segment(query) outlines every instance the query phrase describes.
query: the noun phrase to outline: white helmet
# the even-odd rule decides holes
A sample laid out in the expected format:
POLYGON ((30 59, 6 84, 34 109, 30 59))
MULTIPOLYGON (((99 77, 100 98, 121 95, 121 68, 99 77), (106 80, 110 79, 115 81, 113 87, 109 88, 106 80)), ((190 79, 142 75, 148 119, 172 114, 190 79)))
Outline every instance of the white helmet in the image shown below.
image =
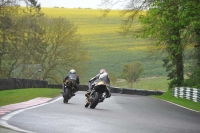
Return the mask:
POLYGON ((70 72, 70 74, 76 74, 76 71, 73 69, 71 69, 70 72))

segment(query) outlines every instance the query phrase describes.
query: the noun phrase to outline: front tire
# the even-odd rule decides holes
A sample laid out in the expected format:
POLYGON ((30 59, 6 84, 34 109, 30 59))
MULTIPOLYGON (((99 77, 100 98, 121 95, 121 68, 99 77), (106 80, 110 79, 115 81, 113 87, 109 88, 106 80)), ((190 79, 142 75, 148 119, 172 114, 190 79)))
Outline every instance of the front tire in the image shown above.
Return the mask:
POLYGON ((97 92, 95 92, 95 96, 90 106, 91 109, 94 109, 97 105, 101 96, 101 94, 97 92))
POLYGON ((90 105, 89 104, 87 101, 85 104, 85 108, 86 108, 90 105))

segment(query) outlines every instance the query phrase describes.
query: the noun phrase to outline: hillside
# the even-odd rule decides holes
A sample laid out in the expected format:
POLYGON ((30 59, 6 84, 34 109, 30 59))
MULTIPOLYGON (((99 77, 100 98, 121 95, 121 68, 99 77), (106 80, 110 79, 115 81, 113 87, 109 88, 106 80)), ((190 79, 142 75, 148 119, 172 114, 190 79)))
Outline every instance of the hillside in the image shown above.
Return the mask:
POLYGON ((85 45, 89 53, 90 58, 88 62, 87 61, 88 66, 88 70, 85 77, 80 80, 85 83, 92 77, 98 73, 99 69, 104 68, 109 72, 114 72, 119 78, 123 64, 128 63, 126 62, 140 61, 144 64, 145 70, 142 77, 163 76, 167 76, 165 70, 162 66, 162 56, 158 55, 150 56, 150 53, 147 52, 152 44, 151 40, 145 39, 139 39, 141 38, 136 39, 131 36, 123 36, 119 34, 120 26, 123 18, 120 16, 119 11, 113 11, 106 17, 102 19, 102 13, 100 10, 86 9, 77 9, 55 8, 42 8, 42 11, 47 15, 55 17, 61 16, 65 17, 78 26, 78 31, 81 36, 83 45, 85 45))

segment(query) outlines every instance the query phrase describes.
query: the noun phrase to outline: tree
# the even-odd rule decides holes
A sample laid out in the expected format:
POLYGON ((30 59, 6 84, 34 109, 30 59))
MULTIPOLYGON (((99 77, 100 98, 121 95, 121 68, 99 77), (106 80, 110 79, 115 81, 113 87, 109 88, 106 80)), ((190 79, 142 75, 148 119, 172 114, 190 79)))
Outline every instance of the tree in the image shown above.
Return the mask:
POLYGON ((39 45, 41 46, 40 51, 36 54, 41 58, 37 58, 37 63, 42 64, 43 72, 43 78, 44 80, 48 80, 51 82, 60 83, 62 80, 63 76, 64 76, 68 73, 69 69, 73 68, 77 70, 80 76, 82 71, 85 72, 83 69, 86 67, 80 63, 82 63, 87 60, 87 52, 84 48, 84 45, 82 45, 80 36, 77 32, 77 26, 76 26, 65 18, 60 17, 56 18, 54 18, 42 17, 40 23, 41 21, 40 26, 45 32, 41 37, 43 42, 39 45))
POLYGON ((132 88, 134 82, 136 82, 139 78, 142 73, 143 73, 144 69, 144 67, 142 63, 138 61, 136 62, 128 63, 123 66, 122 71, 122 78, 125 78, 128 83, 130 83, 130 87, 132 88))
MULTIPOLYGON (((15 65, 23 63, 30 61, 30 52, 32 52, 30 45, 31 46, 35 46, 30 44, 31 40, 37 40, 38 38, 36 28, 35 28, 37 24, 35 24, 32 18, 36 15, 33 14, 40 14, 40 8, 37 3, 35 1, 34 5, 30 4, 31 6, 30 10, 27 11, 26 8, 20 8, 18 5, 18 1, 14 0, 8 0, 4 1, 1 1, 0 6, 0 25, 1 23, 0 30, 0 49, 1 47, 0 56, 0 73, 1 77, 5 77, 10 78, 13 71, 15 65), (34 10, 34 12, 31 11, 34 10)), ((29 1, 27 1, 27 10, 28 8, 29 1)), ((30 1, 33 2, 36 0, 34 0, 30 1)))
POLYGON ((168 71, 168 79, 172 81, 170 87, 175 85, 176 86, 181 86, 183 82, 184 79, 183 74, 184 76, 183 63, 183 45, 181 42, 181 31, 184 27, 181 22, 179 17, 179 13, 178 11, 180 4, 179 6, 179 1, 169 0, 171 1, 165 0, 163 1, 155 0, 149 5, 149 9, 145 15, 139 15, 139 21, 143 24, 142 37, 152 37, 157 39, 157 45, 165 45, 168 55, 164 60, 163 58, 164 63, 163 67, 166 67, 166 71, 168 71))
POLYGON ((168 54, 168 57, 163 60, 164 62, 164 66, 169 73, 168 74, 169 80, 172 80, 170 85, 169 88, 173 86, 181 86, 183 82, 184 79, 183 74, 184 74, 183 69, 183 52, 184 48, 182 43, 181 42, 181 30, 185 27, 183 26, 180 20, 178 9, 180 5, 179 6, 179 1, 169 1, 165 0, 167 1, 155 1, 151 8, 149 10, 146 16, 141 16, 140 18, 141 22, 145 25, 143 30, 146 37, 149 36, 157 38, 158 42, 157 45, 163 45, 163 43, 166 47, 166 50, 168 54))
POLYGON ((191 46, 195 49, 191 51, 193 52, 188 53, 190 61, 191 59, 192 61, 193 62, 189 62, 189 70, 190 76, 189 74, 189 79, 186 80, 186 85, 189 86, 195 86, 199 87, 200 86, 199 82, 200 78, 200 40, 200 18, 200 14, 198 10, 200 10, 200 1, 196 0, 192 0, 188 1, 181 0, 180 14, 182 21, 182 23, 185 23, 186 27, 185 26, 185 31, 188 31, 183 34, 184 38, 185 38, 184 40, 191 48, 191 46))
POLYGON ((166 67, 166 71, 168 71, 168 79, 172 81, 171 83, 176 86, 181 86, 182 82, 183 84, 184 76, 183 78, 184 73, 183 64, 184 64, 183 59, 183 55, 184 47, 182 41, 181 43, 181 39, 182 29, 183 29, 185 25, 180 21, 179 10, 180 6, 180 0, 147 0, 143 1, 139 0, 131 0, 127 5, 123 11, 122 10, 123 15, 127 15, 126 19, 124 21, 123 26, 124 32, 129 32, 131 31, 134 36, 139 37, 150 38, 148 37, 155 38, 157 42, 156 44, 157 46, 164 45, 165 49, 168 54, 168 56, 162 61, 164 61, 164 65, 162 66, 166 67), (139 15, 139 22, 141 22, 142 26, 143 26, 139 35, 134 33, 135 31, 132 30, 133 24, 137 19, 139 15), (146 10, 146 14, 142 13, 140 14, 141 11, 144 11, 144 9, 146 10))
POLYGON ((17 47, 19 55, 23 55, 27 58, 19 58, 23 59, 20 63, 18 60, 18 64, 16 67, 17 70, 20 70, 20 72, 16 73, 16 77, 26 78, 30 78, 35 72, 42 68, 41 77, 43 80, 47 80, 51 83, 60 83, 63 77, 68 73, 69 69, 74 68, 81 77, 86 71, 85 66, 81 64, 87 60, 87 52, 84 48, 84 45, 82 45, 80 36, 77 32, 77 27, 72 23, 65 18, 60 18, 62 17, 57 18, 43 17, 45 16, 39 18, 36 27, 33 31, 37 31, 38 32, 29 32, 26 27, 29 25, 29 21, 28 16, 23 16, 23 19, 19 22, 21 30, 23 31, 16 43, 19 42, 23 42, 22 45, 16 45, 20 48, 17 47), (42 65, 36 69, 37 64, 42 65), (36 33, 32 35, 31 33, 36 33), (21 39, 22 37, 23 41, 21 39))
POLYGON ((28 7, 24 8, 17 6, 17 1, 12 3, 12 1, 0 3, 0 64, 0 78, 11 78, 13 75, 13 70, 20 69, 20 72, 16 73, 15 77, 24 78, 30 78, 36 71, 31 69, 31 64, 37 66, 37 64, 41 65, 42 69, 42 73, 41 75, 44 80, 47 80, 51 83, 60 83, 63 77, 68 73, 69 69, 74 68, 78 72, 81 77, 86 71, 86 66, 81 64, 87 60, 87 51, 84 46, 81 42, 81 38, 77 31, 77 27, 73 23, 69 21, 65 18, 56 18, 44 17, 40 9, 41 9, 40 4, 38 4, 36 0, 24 0, 27 6, 28 7), (27 64, 29 65, 22 65, 27 64))
POLYGON ((11 54, 13 54, 15 50, 14 46, 12 42, 15 38, 12 36, 16 35, 16 31, 13 28, 15 24, 15 23, 13 20, 13 18, 17 15, 18 15, 19 8, 14 0, 7 0, 5 1, 1 1, 0 4, 0 77, 10 77, 10 75, 12 71, 13 63, 12 56, 14 57, 16 57, 11 54))

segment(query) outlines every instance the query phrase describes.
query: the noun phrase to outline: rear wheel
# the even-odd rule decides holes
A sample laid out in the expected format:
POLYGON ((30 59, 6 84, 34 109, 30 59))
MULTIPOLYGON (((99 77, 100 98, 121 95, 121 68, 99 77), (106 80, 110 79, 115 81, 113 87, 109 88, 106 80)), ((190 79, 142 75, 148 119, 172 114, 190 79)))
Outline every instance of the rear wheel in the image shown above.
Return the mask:
POLYGON ((65 89, 63 102, 66 103, 68 103, 70 92, 68 89, 65 89))
POLYGON ((95 96, 90 106, 90 108, 94 109, 97 105, 101 96, 101 94, 97 92, 95 92, 95 96))

